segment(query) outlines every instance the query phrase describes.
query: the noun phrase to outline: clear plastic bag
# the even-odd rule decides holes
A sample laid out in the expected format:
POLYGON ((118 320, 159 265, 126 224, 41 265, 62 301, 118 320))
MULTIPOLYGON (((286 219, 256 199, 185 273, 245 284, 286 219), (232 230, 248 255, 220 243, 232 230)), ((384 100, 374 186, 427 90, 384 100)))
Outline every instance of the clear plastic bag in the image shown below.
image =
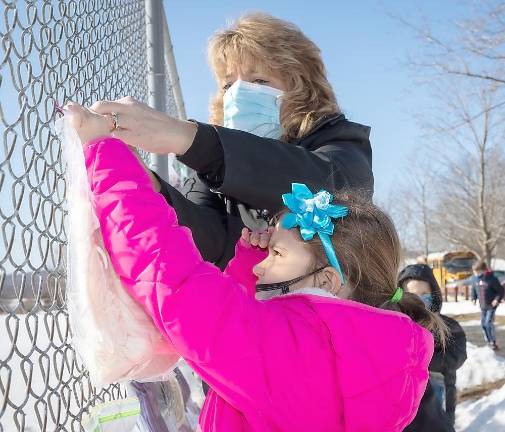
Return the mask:
POLYGON ((55 128, 63 144, 63 158, 66 165, 66 195, 68 207, 68 214, 66 220, 66 231, 68 239, 67 260, 67 299, 73 346, 89 372, 92 383, 98 387, 102 387, 114 382, 133 381, 156 381, 168 376, 179 358, 173 347, 158 331, 151 319, 126 291, 112 268, 110 259, 104 247, 98 221, 92 207, 91 194, 88 182, 81 142, 76 132, 71 126, 68 115, 56 121, 55 128))

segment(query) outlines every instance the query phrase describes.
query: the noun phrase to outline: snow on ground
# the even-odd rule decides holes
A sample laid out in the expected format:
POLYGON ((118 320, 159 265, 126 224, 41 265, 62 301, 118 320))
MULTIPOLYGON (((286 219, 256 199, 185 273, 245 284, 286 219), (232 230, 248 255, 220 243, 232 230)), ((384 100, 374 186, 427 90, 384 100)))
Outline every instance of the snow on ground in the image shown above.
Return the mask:
MULTIPOLYGON (((505 385, 483 397, 479 397, 459 403, 456 408, 456 432, 505 432, 505 385)), ((505 378, 505 358, 498 355, 488 347, 478 347, 471 343, 467 343, 467 349, 468 359, 457 372, 457 380, 456 385, 459 390, 469 389, 477 385, 494 382, 505 378)))
MULTIPOLYGON (((451 315, 469 314, 476 313, 480 313, 480 308, 478 304, 474 305, 471 301, 459 301, 457 302, 445 302, 443 303, 441 312, 442 314, 451 315)), ((496 315, 499 316, 505 316, 505 303, 503 303, 497 308, 496 315)))
POLYGON ((456 430, 459 432, 503 432, 505 429, 505 385, 484 397, 463 402, 457 405, 456 410, 456 430))
POLYGON ((461 368, 457 372, 457 381, 456 383, 458 390, 467 389, 477 385, 493 382, 501 379, 505 379, 505 358, 498 355, 490 348, 486 346, 480 347, 468 342, 467 345, 467 352, 468 358, 461 368))
MULTIPOLYGON (((468 327, 480 326, 481 325, 481 321, 479 320, 469 320, 467 321, 459 321, 459 323, 463 328, 468 327)), ((495 328, 497 330, 505 330, 505 325, 496 325, 495 328)))

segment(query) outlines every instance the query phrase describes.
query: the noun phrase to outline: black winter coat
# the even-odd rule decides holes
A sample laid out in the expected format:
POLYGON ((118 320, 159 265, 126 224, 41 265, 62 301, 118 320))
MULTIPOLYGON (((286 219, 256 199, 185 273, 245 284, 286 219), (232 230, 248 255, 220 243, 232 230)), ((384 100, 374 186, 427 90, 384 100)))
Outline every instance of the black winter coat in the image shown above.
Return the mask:
POLYGON ((492 304, 493 300, 497 300, 498 304, 504 297, 504 289, 497 278, 492 271, 488 271, 478 276, 472 276, 472 298, 474 301, 478 299, 482 310, 493 308, 492 304))
POLYGON ((462 327, 453 319, 441 314, 440 316, 444 321, 448 328, 448 339, 446 345, 445 352, 440 345, 436 343, 434 354, 431 362, 429 366, 430 371, 441 373, 444 377, 445 391, 445 401, 446 407, 444 412, 440 407, 430 384, 428 386, 422 399, 416 416, 413 421, 403 432, 454 432, 455 412, 457 399, 456 378, 456 370, 460 368, 467 358, 466 347, 466 336, 462 327))
POLYGON ((438 402, 429 381, 426 390, 422 397, 418 412, 412 423, 405 428, 403 432, 454 432, 455 430, 449 416, 443 411, 438 402))
POLYGON ((448 329, 448 339, 446 345, 445 351, 437 344, 428 370, 438 372, 443 374, 446 393, 445 396, 446 408, 445 410, 452 424, 454 424, 455 416, 455 411, 457 399, 456 378, 456 372, 463 364, 467 360, 466 343, 466 336, 464 330, 457 321, 447 316, 440 314, 448 329))
POLYGON ((420 280, 429 283, 433 299, 431 311, 440 314, 448 329, 448 337, 444 351, 439 343, 435 343, 434 354, 428 370, 443 374, 446 393, 446 408, 444 413, 438 404, 433 391, 429 385, 423 397, 417 414, 414 420, 405 431, 412 432, 452 432, 455 418, 455 409, 457 400, 456 379, 456 370, 460 368, 467 358, 466 347, 466 336, 464 331, 457 321, 440 313, 442 305, 442 296, 440 288, 429 265, 417 264, 408 266, 399 273, 398 283, 401 287, 408 280, 420 280))
POLYGON ((251 229, 264 229, 268 218, 282 209, 281 195, 291 191, 291 182, 304 183, 315 192, 323 188, 332 191, 350 188, 363 190, 371 198, 373 191, 372 154, 369 139, 370 128, 347 120, 343 114, 336 114, 323 120, 303 139, 290 143, 259 137, 249 133, 200 123, 192 146, 179 160, 195 171, 180 192, 159 178, 162 193, 167 201, 175 208, 180 224, 190 228, 195 242, 205 260, 213 262, 223 269, 233 255, 235 243, 240 236, 241 229, 245 226, 251 229))

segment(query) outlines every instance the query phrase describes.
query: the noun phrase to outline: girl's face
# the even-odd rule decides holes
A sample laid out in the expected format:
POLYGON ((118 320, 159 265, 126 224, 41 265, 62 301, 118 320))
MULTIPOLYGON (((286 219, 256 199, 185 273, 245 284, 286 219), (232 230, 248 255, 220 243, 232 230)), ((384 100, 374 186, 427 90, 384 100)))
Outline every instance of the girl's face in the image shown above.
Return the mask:
POLYGON ((405 290, 410 293, 417 294, 415 295, 421 296, 424 294, 430 294, 431 292, 431 288, 429 283, 425 281, 411 279, 406 282, 405 286, 405 290))
MULTIPOLYGON (((313 266, 314 258, 308 246, 301 240, 297 236, 293 230, 284 230, 278 223, 271 236, 268 248, 268 257, 256 265, 253 269, 254 274, 258 277, 257 284, 267 284, 281 282, 293 279, 306 274, 313 270, 313 266)), ((304 287, 310 287, 314 286, 314 276, 308 276, 307 278, 291 286, 290 289, 293 290, 304 287)))
POLYGON ((235 81, 240 80, 252 83, 269 86, 282 91, 286 91, 286 86, 281 78, 261 67, 261 65, 247 64, 247 63, 241 66, 228 66, 225 75, 218 81, 221 87, 225 92, 235 81))

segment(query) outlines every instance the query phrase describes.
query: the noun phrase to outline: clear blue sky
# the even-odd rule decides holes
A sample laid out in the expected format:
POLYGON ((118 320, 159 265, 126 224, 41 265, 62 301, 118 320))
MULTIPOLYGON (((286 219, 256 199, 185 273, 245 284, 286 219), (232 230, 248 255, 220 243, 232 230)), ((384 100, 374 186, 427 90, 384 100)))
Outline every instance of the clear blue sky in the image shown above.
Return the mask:
POLYGON ((349 119, 372 126, 371 140, 374 153, 374 170, 376 181, 376 199, 385 200, 393 184, 401 181, 408 169, 405 158, 423 144, 422 133, 414 118, 415 113, 428 111, 432 103, 425 89, 417 85, 412 71, 406 66, 408 54, 413 56, 422 52, 421 43, 413 34, 389 14, 398 15, 413 21, 429 20, 436 31, 447 32, 446 23, 460 19, 466 12, 464 7, 454 1, 427 0, 423 2, 411 2, 396 0, 357 0, 353 1, 331 0, 308 1, 296 0, 267 1, 263 0, 248 1, 202 0, 194 1, 164 0, 188 117, 203 121, 207 120, 207 107, 210 96, 215 91, 215 83, 206 62, 206 43, 209 36, 228 21, 247 11, 264 11, 297 24, 321 49, 330 79, 341 107, 349 119))

